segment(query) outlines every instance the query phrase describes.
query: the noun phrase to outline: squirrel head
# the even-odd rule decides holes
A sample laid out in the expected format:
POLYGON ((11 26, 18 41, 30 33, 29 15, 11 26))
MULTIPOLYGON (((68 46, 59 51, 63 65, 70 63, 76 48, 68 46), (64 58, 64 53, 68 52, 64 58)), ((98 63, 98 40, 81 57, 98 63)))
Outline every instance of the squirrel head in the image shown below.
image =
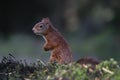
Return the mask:
POLYGON ((47 17, 48 18, 43 18, 41 21, 36 24, 35 25, 32 30, 33 30, 33 32, 37 35, 43 35, 47 34, 47 32, 51 24, 49 18, 47 17))

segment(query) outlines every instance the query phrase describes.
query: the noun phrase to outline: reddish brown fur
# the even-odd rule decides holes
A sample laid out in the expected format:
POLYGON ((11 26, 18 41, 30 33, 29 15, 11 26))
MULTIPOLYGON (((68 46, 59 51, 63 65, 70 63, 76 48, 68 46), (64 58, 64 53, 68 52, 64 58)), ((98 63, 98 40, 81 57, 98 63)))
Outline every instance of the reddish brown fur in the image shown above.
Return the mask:
POLYGON ((82 65, 85 64, 90 64, 94 66, 95 65, 99 64, 100 62, 101 61, 97 59, 92 57, 85 57, 80 59, 76 62, 82 65))
POLYGON ((43 34, 42 35, 44 38, 45 39, 44 50, 47 51, 51 50, 51 55, 49 61, 52 62, 57 62, 61 64, 68 63, 72 62, 73 60, 72 53, 69 47, 69 46, 63 37, 59 32, 59 31, 54 28, 51 23, 49 19, 47 18, 43 18, 41 22, 37 23, 33 28, 34 33, 39 35, 43 34), (42 32, 41 33, 39 27, 42 26, 47 28, 45 30, 43 27, 44 31, 42 32))

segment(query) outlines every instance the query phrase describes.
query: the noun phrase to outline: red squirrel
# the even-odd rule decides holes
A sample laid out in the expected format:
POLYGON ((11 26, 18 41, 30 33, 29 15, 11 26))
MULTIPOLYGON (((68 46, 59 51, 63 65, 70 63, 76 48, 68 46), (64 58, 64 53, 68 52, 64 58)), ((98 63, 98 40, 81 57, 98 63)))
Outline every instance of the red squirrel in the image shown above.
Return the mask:
POLYGON ((40 35, 43 36, 44 40, 45 38, 45 43, 43 48, 44 48, 45 51, 51 51, 51 55, 49 61, 49 62, 53 63, 51 62, 57 62, 61 64, 71 63, 73 60, 73 58, 71 50, 68 44, 64 38, 56 28, 54 27, 53 26, 49 19, 50 18, 43 18, 42 21, 41 21, 36 24, 35 25, 32 30, 33 30, 33 31, 36 35, 40 35))
MULTIPOLYGON (((42 21, 41 21, 36 24, 35 25, 32 30, 33 30, 33 31, 36 35, 40 35, 43 36, 44 40, 45 38, 45 43, 43 47, 45 51, 51 51, 51 55, 49 61, 50 63, 55 62, 57 62, 61 64, 64 64, 73 62, 73 58, 72 53, 70 47, 64 38, 56 28, 54 27, 53 26, 49 19, 50 18, 43 18, 42 21)), ((82 64, 86 63, 84 64, 88 63, 92 64, 96 64, 100 63, 96 60, 93 59, 95 58, 82 58, 76 62, 82 64)))

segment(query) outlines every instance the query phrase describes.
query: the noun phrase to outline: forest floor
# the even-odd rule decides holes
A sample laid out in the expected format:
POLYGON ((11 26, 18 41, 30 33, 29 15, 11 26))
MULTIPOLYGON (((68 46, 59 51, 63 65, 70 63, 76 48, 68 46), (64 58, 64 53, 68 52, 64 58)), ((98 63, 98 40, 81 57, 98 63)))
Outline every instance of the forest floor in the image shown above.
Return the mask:
POLYGON ((62 65, 56 63, 48 64, 50 63, 46 64, 43 61, 39 60, 35 63, 28 64, 25 60, 17 60, 13 55, 9 54, 9 56, 5 57, 3 57, 0 63, 0 80, 120 80, 120 62, 113 59, 103 61, 99 64, 97 65, 93 68, 90 64, 86 65, 81 65, 77 63, 72 63, 65 65, 66 64, 62 65))

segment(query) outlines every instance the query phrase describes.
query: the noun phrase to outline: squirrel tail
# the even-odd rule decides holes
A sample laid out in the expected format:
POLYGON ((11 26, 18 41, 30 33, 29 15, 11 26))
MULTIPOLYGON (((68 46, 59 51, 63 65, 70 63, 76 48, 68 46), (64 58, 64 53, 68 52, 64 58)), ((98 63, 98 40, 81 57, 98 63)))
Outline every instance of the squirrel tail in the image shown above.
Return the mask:
POLYGON ((94 66, 100 63, 100 60, 97 59, 93 57, 83 57, 85 58, 81 58, 76 62, 82 65, 85 64, 92 64, 90 65, 94 66))

